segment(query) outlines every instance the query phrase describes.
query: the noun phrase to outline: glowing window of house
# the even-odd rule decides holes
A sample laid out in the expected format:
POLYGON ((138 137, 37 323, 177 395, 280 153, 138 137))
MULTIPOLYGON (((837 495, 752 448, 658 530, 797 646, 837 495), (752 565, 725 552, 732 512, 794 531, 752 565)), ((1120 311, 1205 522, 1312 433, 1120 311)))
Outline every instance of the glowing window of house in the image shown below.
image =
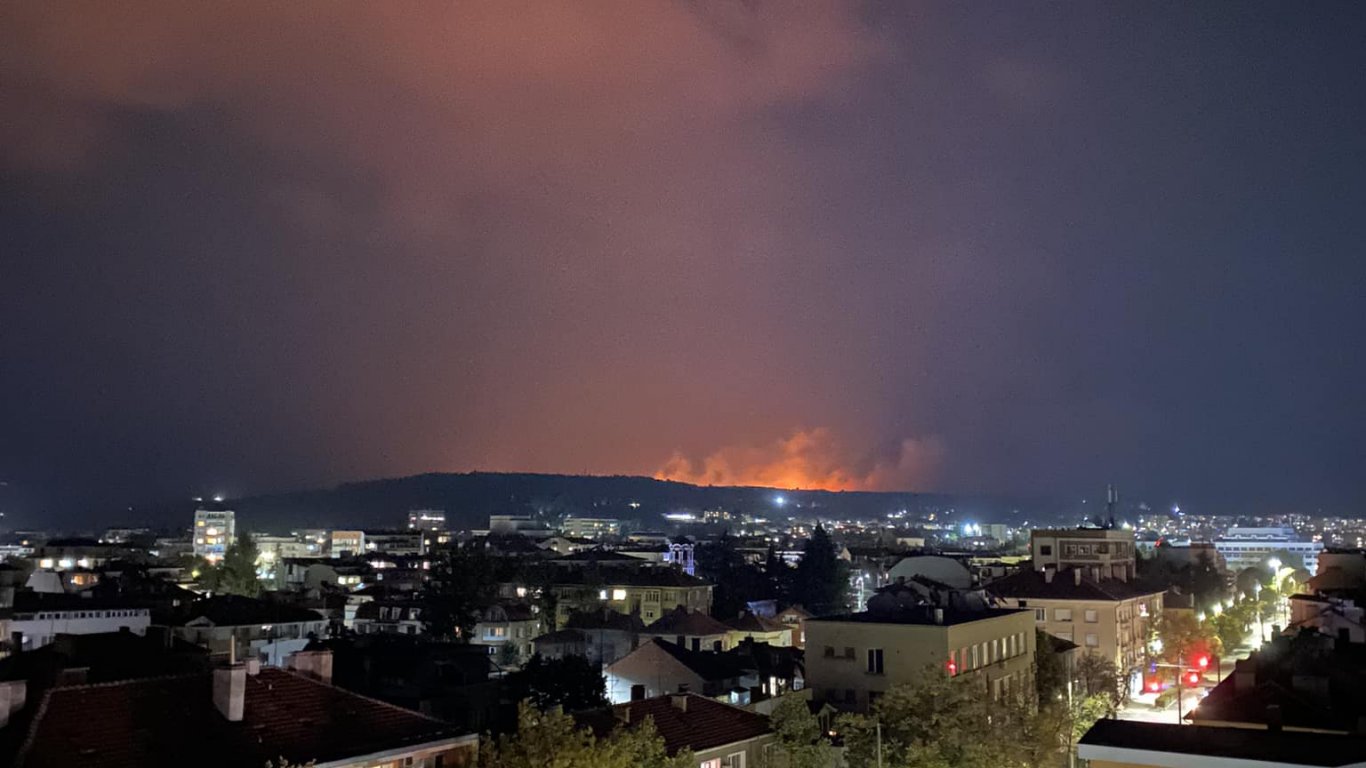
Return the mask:
POLYGON ((612 593, 612 599, 620 601, 621 600, 625 600, 627 596, 627 591, 624 589, 614 589, 612 593))

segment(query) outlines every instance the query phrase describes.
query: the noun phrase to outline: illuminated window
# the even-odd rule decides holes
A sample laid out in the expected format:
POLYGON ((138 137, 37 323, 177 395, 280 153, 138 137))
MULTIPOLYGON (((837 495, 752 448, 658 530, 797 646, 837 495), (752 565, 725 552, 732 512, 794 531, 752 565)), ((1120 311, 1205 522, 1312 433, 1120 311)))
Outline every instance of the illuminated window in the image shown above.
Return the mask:
POLYGON ((600 590, 599 595, 599 599, 606 600, 608 597, 608 591, 604 589, 605 590, 600 590))
POLYGON ((627 596, 627 591, 624 589, 614 589, 612 594, 613 596, 613 600, 625 600, 627 596))

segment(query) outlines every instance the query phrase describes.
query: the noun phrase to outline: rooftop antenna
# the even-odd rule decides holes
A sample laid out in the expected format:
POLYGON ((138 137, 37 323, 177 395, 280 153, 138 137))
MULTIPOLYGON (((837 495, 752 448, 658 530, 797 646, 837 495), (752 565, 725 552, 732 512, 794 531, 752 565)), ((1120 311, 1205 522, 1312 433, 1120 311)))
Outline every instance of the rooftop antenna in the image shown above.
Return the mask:
POLYGON ((1115 528, 1115 508, 1118 502, 1118 493, 1115 485, 1112 483, 1107 485, 1107 499, 1106 506, 1108 519, 1108 523, 1107 527, 1111 529, 1115 528))

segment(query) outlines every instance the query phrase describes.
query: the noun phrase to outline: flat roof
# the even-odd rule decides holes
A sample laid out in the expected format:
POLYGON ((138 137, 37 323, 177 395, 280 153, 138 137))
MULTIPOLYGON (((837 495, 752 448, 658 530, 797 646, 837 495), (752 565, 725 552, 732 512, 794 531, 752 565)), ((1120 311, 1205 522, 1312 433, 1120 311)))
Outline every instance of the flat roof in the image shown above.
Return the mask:
POLYGON ((936 622, 932 607, 918 607, 896 611, 851 613, 822 616, 807 620, 810 622, 831 622, 932 626, 950 626, 1032 612, 1027 609, 988 608, 981 610, 970 610, 943 608, 943 622, 936 622))

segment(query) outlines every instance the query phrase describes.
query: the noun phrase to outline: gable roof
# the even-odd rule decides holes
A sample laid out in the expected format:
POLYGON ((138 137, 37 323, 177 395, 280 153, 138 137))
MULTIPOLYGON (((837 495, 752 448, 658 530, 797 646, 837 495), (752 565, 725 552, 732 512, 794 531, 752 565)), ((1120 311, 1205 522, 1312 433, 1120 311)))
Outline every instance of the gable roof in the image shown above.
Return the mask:
POLYGON ((460 733, 444 723, 401 708, 358 695, 288 671, 267 668, 247 677, 243 721, 230 723, 213 705, 211 673, 51 689, 44 697, 16 763, 16 768, 44 768, 75 765, 97 765, 103 768, 153 768, 182 766, 191 755, 195 765, 213 768, 257 768, 280 757, 299 763, 315 760, 320 763, 460 737, 460 733))
POLYGON ((791 629, 790 625, 746 611, 738 617, 725 622, 727 626, 736 631, 743 632, 762 633, 779 632, 791 629))
POLYGON ((660 635, 708 636, 713 635, 725 635, 730 631, 730 627, 704 613, 688 611, 685 607, 679 606, 673 610, 666 613, 643 630, 643 634, 660 635))
MULTIPOLYGON (((754 666, 742 657, 721 652, 709 651, 694 651, 669 641, 653 637, 649 642, 682 664, 703 679, 709 681, 720 681, 741 677, 754 666)), ((633 654, 645 649, 648 644, 642 644, 633 654)))
POLYGON ((698 752, 760 737, 772 732, 768 717, 694 694, 671 694, 617 705, 576 715, 577 719, 602 734, 619 725, 634 727, 649 717, 664 742, 667 753, 673 755, 686 748, 698 752))

